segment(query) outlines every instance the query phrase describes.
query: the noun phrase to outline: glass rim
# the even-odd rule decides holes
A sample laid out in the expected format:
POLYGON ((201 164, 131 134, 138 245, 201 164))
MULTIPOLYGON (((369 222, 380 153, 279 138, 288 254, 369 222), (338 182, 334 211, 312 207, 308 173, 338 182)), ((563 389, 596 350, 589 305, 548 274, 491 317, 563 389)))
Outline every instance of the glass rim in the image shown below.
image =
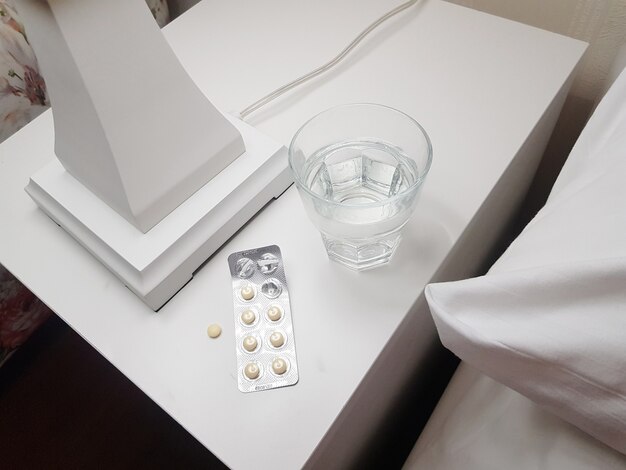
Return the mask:
POLYGON ((432 143, 428 134, 421 124, 409 115, 404 112, 390 106, 376 103, 360 102, 335 105, 316 114, 303 123, 298 129, 291 140, 288 150, 288 164, 294 177, 294 181, 298 187, 314 198, 327 204, 351 208, 369 208, 378 207, 401 198, 418 190, 429 172, 432 163, 433 155, 432 143), (293 163, 293 149, 297 139, 305 128, 315 120, 327 113, 342 108, 360 107, 361 106, 370 107, 382 109, 394 112, 408 119, 417 129, 421 133, 425 140, 427 149, 426 163, 423 170, 418 177, 415 182, 404 191, 381 201, 361 204, 352 204, 343 202, 335 201, 325 198, 310 190, 302 180, 300 175, 295 169, 293 163))

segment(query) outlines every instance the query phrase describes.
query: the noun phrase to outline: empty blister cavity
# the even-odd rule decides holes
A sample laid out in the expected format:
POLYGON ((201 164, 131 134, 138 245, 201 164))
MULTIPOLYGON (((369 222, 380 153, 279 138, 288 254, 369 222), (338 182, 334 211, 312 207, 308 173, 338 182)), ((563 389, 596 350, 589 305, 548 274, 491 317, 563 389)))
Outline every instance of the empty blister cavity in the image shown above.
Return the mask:
POLYGON ((274 299, 278 297, 282 291, 282 284, 276 279, 272 278, 267 280, 263 283, 261 287, 261 291, 267 298, 274 299))
POLYGON ((260 271, 264 274, 268 275, 273 273, 277 270, 279 265, 279 261, 278 257, 271 253, 265 253, 260 259, 257 264, 259 265, 260 271))
POLYGON ((254 273, 255 269, 255 262, 248 258, 244 257, 238 260, 236 264, 235 269, 236 274, 239 278, 246 279, 250 277, 254 273))

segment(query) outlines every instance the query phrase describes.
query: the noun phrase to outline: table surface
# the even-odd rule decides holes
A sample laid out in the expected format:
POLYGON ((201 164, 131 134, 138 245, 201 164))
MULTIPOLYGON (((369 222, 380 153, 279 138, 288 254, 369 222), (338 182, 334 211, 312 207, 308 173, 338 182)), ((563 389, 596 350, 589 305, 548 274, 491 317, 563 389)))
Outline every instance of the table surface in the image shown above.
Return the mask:
MULTIPOLYGON (((319 235, 308 221, 294 187, 266 208, 212 257, 187 286, 156 314, 150 310, 89 254, 40 211, 23 190, 29 177, 52 157, 53 133, 51 112, 47 112, 0 146, 0 262, 111 362, 227 465, 237 468, 255 468, 276 458, 278 468, 298 468, 306 461, 351 396, 374 361, 572 71, 585 49, 584 43, 437 0, 427 0, 390 21, 370 37, 337 69, 287 95, 252 117, 248 122, 285 145, 304 120, 329 106, 350 102, 379 102, 401 109, 414 117, 427 129, 434 146, 434 161, 420 201, 391 265, 358 274, 328 261, 319 235), (297 386, 245 395, 237 390, 233 313, 227 257, 231 252, 272 244, 281 246, 290 288, 300 376, 297 386), (219 322, 225 330, 218 340, 207 339, 206 327, 219 322)), ((270 0, 263 2, 205 0, 164 29, 169 42, 201 89, 223 110, 239 110, 271 90, 326 61, 374 19, 397 4, 397 0, 348 0, 340 1, 270 0)))

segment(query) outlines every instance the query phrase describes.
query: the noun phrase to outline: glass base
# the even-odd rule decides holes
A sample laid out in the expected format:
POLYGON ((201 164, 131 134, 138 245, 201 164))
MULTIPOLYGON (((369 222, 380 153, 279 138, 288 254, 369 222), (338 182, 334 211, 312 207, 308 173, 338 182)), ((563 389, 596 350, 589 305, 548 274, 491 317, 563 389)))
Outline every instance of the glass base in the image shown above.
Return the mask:
POLYGON ((343 265, 351 269, 359 271, 370 269, 389 263, 400 241, 401 237, 398 232, 388 236, 371 240, 348 240, 335 238, 322 234, 323 241, 330 259, 343 265))

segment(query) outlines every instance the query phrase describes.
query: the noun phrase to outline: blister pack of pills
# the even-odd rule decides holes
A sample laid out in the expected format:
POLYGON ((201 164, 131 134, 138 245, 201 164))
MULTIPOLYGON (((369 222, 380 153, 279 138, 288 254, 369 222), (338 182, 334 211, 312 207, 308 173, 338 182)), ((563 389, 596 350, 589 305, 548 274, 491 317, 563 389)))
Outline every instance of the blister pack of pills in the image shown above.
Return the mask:
POLYGON ((234 308, 238 386, 241 392, 254 392, 293 385, 298 382, 298 372, 292 319, 287 282, 281 252, 278 246, 273 245, 265 247, 243 251, 231 254, 228 259, 232 280, 232 289, 234 308))

